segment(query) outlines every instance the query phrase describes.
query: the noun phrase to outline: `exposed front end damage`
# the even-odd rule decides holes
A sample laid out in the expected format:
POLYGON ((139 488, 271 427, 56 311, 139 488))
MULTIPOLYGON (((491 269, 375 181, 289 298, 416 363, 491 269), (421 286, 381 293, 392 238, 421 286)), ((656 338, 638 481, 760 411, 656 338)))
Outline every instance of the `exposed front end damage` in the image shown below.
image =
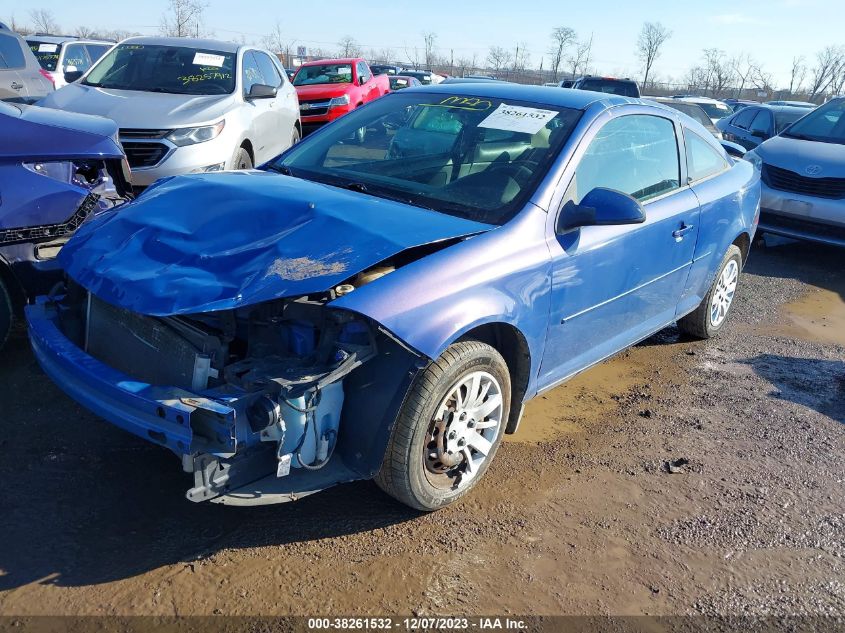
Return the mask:
POLYGON ((288 501, 343 481, 371 477, 378 469, 392 418, 422 359, 392 339, 367 317, 327 307, 335 292, 266 302, 229 310, 174 316, 147 316, 105 302, 71 281, 63 294, 27 307, 33 348, 44 370, 73 397, 102 417, 144 439, 169 448, 181 458, 183 469, 195 475, 187 499, 246 505, 288 501))

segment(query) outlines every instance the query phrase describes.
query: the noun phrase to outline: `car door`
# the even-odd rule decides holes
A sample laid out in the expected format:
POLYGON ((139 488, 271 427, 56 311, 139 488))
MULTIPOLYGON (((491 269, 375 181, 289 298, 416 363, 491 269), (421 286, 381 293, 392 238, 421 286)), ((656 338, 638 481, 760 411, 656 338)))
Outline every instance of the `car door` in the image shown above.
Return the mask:
POLYGON ((769 138, 773 135, 774 123, 772 113, 768 110, 760 108, 749 126, 748 133, 748 141, 751 146, 750 149, 755 147, 765 140, 769 138))
POLYGON ((277 67, 266 52, 255 50, 253 54, 266 84, 277 88, 276 98, 268 99, 270 112, 270 127, 268 131, 269 136, 265 146, 266 155, 264 159, 272 158, 280 153, 290 145, 293 127, 298 115, 298 103, 291 98, 293 90, 286 87, 286 83, 277 67))
POLYGON ((748 107, 743 109, 740 113, 736 115, 730 120, 729 135, 725 140, 734 142, 742 146, 746 149, 752 149, 757 144, 751 135, 748 129, 755 117, 760 112, 760 108, 752 107, 748 107))
POLYGON ((261 163, 273 156, 271 148, 275 146, 275 131, 276 115, 274 107, 274 98, 262 98, 250 99, 248 95, 253 85, 258 84, 272 85, 263 75, 256 56, 259 51, 248 50, 243 53, 241 73, 243 96, 251 118, 247 135, 253 146, 254 156, 256 165, 261 163))
POLYGON ((546 388, 630 345, 672 322, 685 285, 697 238, 699 211, 698 201, 685 183, 686 165, 680 160, 679 137, 674 120, 661 115, 636 113, 616 116, 593 126, 573 159, 574 168, 558 212, 549 214, 550 247, 552 258, 552 302, 546 349, 540 366, 539 387, 546 388), (641 203, 646 217, 642 224, 611 226, 586 226, 558 235, 555 230, 557 215, 571 209, 566 203, 578 203, 596 187, 610 188, 631 195, 641 203))
POLYGON ((362 102, 366 103, 372 100, 376 97, 373 93, 377 88, 376 82, 372 80, 373 78, 372 74, 366 63, 362 62, 357 62, 357 74, 363 95, 362 102))

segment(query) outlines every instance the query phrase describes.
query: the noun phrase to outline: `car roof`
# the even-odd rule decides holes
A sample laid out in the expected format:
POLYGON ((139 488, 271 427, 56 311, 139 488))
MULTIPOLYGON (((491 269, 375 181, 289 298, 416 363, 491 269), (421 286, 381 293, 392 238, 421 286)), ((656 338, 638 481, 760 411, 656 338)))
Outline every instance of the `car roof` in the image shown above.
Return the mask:
POLYGON ((777 113, 783 112, 788 113, 793 113, 798 112, 806 114, 808 108, 804 107, 787 105, 776 105, 755 103, 757 104, 751 105, 748 108, 754 107, 761 109, 768 110, 777 113))
POLYGON ((109 40, 94 38, 83 38, 75 36, 55 35, 49 35, 34 34, 24 36, 24 39, 28 41, 36 41, 44 43, 57 44, 62 44, 68 42, 90 43, 107 44, 114 44, 114 40, 109 40))
POLYGON ((525 85, 497 81, 464 84, 456 83, 434 85, 412 89, 416 92, 450 94, 492 98, 506 100, 511 99, 574 109, 583 110, 596 103, 602 103, 608 108, 616 105, 631 104, 643 104, 642 100, 593 91, 564 89, 525 85))
POLYGON ((247 48, 237 43, 218 40, 198 38, 170 37, 144 36, 135 36, 122 41, 121 44, 129 43, 165 46, 175 46, 210 50, 214 50, 222 52, 235 53, 241 48, 247 48))

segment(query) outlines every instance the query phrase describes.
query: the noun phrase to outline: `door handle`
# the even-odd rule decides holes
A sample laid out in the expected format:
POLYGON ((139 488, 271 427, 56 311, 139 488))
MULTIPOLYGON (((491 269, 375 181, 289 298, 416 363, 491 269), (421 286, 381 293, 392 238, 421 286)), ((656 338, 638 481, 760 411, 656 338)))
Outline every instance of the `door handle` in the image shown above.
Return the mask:
POLYGON ((23 84, 21 84, 15 81, 13 81, 10 85, 11 88, 15 90, 20 90, 24 87, 23 84))
POLYGON ((672 236, 678 241, 682 240, 684 235, 690 232, 695 227, 692 225, 687 225, 686 223, 682 223, 682 225, 678 230, 673 231, 672 236))

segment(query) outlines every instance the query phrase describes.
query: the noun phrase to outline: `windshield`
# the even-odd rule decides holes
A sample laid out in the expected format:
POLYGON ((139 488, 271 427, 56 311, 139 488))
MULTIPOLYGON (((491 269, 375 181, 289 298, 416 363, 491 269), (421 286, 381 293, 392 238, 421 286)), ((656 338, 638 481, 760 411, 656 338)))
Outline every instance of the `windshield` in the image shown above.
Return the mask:
POLYGON ((806 109, 795 109, 797 110, 783 111, 777 111, 774 113, 775 117, 775 125, 776 129, 775 133, 778 133, 786 128, 793 123, 807 114, 806 109))
POLYGON ((96 64, 82 83, 101 88, 197 95, 220 95, 234 92, 236 53, 177 46, 154 45, 125 43, 115 47, 96 64))
POLYGON ((57 69, 61 51, 61 44, 41 42, 36 40, 27 40, 27 43, 38 61, 43 70, 54 71, 57 69))
POLYGON ((793 124, 783 132, 783 136, 830 143, 845 144, 845 99, 836 99, 810 112, 793 124))
POLYGON ((555 157, 581 115, 580 111, 552 106, 461 95, 398 92, 388 95, 346 115, 271 163, 267 168, 292 176, 358 191, 486 223, 501 224, 522 208, 545 175, 555 157))
POLYGON ((580 89, 632 97, 636 98, 640 96, 636 84, 630 81, 589 79, 581 82, 579 86, 580 89))
POLYGON ((720 119, 732 113, 733 111, 730 107, 723 103, 701 102, 695 104, 704 110, 711 119, 720 119))
POLYGON ((293 81, 293 85, 298 86, 322 84, 336 84, 351 83, 353 79, 352 74, 352 64, 330 64, 307 66, 302 66, 297 73, 293 81))

